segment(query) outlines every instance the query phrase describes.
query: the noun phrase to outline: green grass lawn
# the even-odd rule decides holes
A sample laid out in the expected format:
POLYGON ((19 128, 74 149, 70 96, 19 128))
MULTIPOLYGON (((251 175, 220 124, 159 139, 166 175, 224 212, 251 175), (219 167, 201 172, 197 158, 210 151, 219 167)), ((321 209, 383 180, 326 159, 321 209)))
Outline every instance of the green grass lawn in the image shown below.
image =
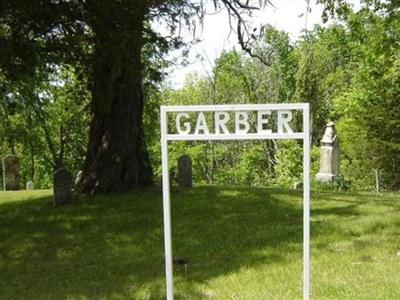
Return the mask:
MULTIPOLYGON (((164 299, 164 278, 162 196, 158 189, 132 193, 90 198, 81 196, 73 204, 60 208, 53 208, 50 191, 17 192, 0 192, 0 299, 164 299)), ((175 266, 175 299, 301 299, 302 267, 302 201, 301 192, 285 190, 258 188, 197 187, 172 194, 173 244, 174 255, 189 258, 187 270, 182 266, 175 266)), ((400 197, 396 195, 313 193, 312 198, 312 299, 400 299, 400 256, 396 255, 400 250, 400 197)))

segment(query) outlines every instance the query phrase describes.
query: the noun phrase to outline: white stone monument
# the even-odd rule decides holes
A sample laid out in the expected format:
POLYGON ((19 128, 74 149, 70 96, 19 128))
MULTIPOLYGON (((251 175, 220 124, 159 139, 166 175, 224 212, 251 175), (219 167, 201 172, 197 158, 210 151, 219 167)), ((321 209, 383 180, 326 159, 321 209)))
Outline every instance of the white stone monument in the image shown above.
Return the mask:
POLYGON ((323 182, 332 182, 339 172, 339 141, 336 133, 334 124, 333 122, 329 122, 326 127, 324 135, 321 141, 320 156, 320 169, 316 176, 316 180, 323 182))

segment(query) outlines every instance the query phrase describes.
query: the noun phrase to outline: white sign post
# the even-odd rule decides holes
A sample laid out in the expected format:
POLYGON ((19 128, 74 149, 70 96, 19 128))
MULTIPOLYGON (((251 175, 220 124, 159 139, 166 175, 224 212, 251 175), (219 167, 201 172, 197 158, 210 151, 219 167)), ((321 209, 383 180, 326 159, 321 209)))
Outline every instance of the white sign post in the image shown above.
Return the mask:
POLYGON ((252 140, 279 139, 303 139, 303 145, 303 300, 309 300, 310 256, 310 153, 309 103, 294 103, 290 104, 260 104, 238 105, 210 105, 188 106, 161 106, 161 135, 162 169, 163 205, 166 280, 166 295, 168 300, 174 300, 173 279, 171 227, 170 192, 168 160, 168 141, 179 140, 252 140), (303 132, 293 132, 290 125, 293 111, 301 111, 303 115, 303 132), (168 129, 168 114, 175 114, 175 129, 171 134, 168 129), (207 123, 207 118, 204 114, 212 114, 213 129, 207 123), (255 125, 250 121, 253 116, 257 119, 255 125), (275 123, 270 122, 273 118, 277 119, 275 123), (194 114, 195 118, 191 119, 194 114))

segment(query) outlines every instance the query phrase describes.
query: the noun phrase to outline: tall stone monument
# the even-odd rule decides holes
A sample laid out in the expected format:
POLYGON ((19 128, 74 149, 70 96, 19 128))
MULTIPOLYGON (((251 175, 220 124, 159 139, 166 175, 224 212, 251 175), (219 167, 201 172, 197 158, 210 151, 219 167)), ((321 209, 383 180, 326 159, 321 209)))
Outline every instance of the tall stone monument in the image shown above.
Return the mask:
POLYGON ((316 180, 323 182, 332 182, 339 172, 339 141, 336 133, 334 124, 333 122, 329 122, 326 127, 324 135, 321 141, 320 156, 320 169, 316 176, 316 180))
POLYGON ((192 187, 192 163, 191 158, 187 155, 183 155, 179 157, 178 162, 178 183, 179 187, 192 187))
POLYGON ((8 154, 4 159, 4 164, 5 182, 5 186, 6 190, 19 190, 19 161, 17 157, 13 154, 8 154))

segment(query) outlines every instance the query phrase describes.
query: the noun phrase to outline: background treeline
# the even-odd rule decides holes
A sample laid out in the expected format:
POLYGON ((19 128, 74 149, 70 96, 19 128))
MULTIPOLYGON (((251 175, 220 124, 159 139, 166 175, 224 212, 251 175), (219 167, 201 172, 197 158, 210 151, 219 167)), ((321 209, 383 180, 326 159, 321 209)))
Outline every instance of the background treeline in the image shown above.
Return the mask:
MULTIPOLYGON (((398 9, 373 10, 365 8, 356 13, 349 11, 344 14, 339 22, 324 28, 318 26, 306 33, 296 41, 291 41, 288 34, 271 27, 266 27, 263 39, 259 44, 257 51, 270 65, 265 65, 239 51, 234 50, 225 52, 216 60, 211 72, 206 75, 193 74, 188 77, 183 87, 176 89, 162 85, 163 74, 159 71, 156 84, 151 71, 144 83, 145 97, 145 134, 156 181, 161 172, 160 159, 158 105, 199 104, 309 102, 311 106, 312 128, 312 162, 313 176, 319 170, 319 142, 328 121, 334 121, 340 139, 341 155, 341 175, 332 186, 336 188, 362 190, 374 189, 375 182, 375 169, 379 170, 381 186, 389 190, 398 190, 400 186, 400 14, 398 9)), ((49 65, 44 69, 29 75, 32 81, 25 80, 23 85, 10 82, 0 74, 0 154, 16 153, 21 163, 21 184, 32 179, 37 187, 47 187, 51 185, 53 171, 59 160, 75 175, 80 169, 85 157, 90 116, 90 95, 84 70, 76 70, 63 65, 49 65)), ((233 142, 178 142, 170 144, 171 174, 176 173, 177 158, 184 153, 190 155, 193 161, 194 183, 248 185, 272 185, 289 187, 302 177, 302 144, 295 141, 233 142)), ((142 58, 149 61, 153 59, 150 53, 142 58)), ((320 187, 315 181, 313 187, 320 187)))

